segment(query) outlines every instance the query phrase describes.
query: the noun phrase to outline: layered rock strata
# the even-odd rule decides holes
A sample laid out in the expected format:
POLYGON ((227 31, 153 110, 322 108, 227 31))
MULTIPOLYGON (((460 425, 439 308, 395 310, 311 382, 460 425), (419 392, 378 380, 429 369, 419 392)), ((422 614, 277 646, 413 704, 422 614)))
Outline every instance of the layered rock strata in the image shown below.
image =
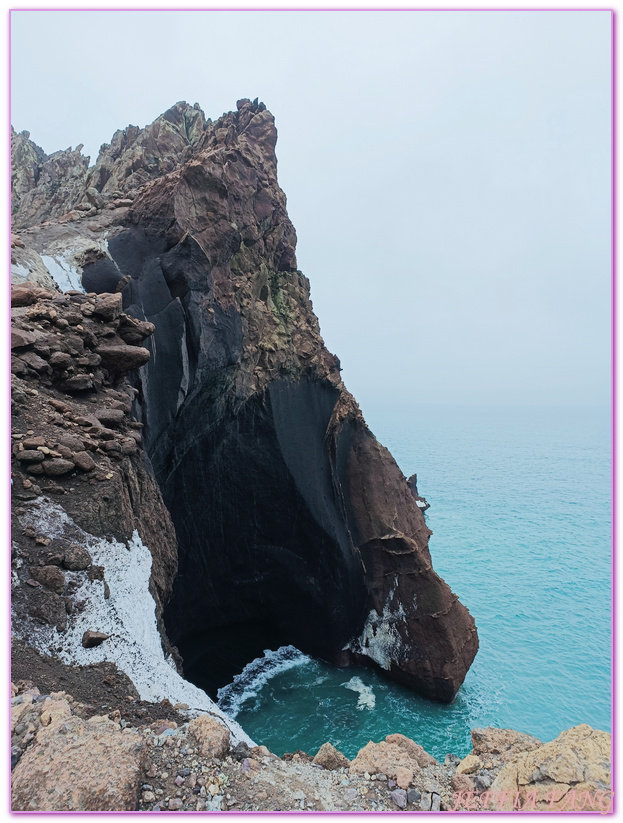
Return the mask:
MULTIPOLYGON (((207 123, 199 109, 179 104, 145 130, 120 132, 102 152, 75 202, 66 201, 67 214, 19 234, 26 251, 75 278, 91 293, 121 293, 127 334, 134 340, 131 324, 154 331, 144 342, 149 361, 124 363, 128 350, 111 339, 97 350, 106 369, 136 368, 134 414, 143 424, 144 444, 178 537, 178 572, 164 617, 169 637, 182 653, 186 675, 212 694, 267 646, 292 644, 308 653, 342 665, 359 662, 375 664, 388 675, 436 700, 452 700, 478 649, 474 620, 432 567, 428 544, 430 534, 413 493, 395 462, 369 431, 358 407, 341 380, 339 360, 325 348, 309 296, 309 283, 296 266, 296 237, 276 175, 274 117, 260 103, 241 100, 236 111, 207 123)), ((18 204, 16 225, 29 225, 33 214, 18 204)))

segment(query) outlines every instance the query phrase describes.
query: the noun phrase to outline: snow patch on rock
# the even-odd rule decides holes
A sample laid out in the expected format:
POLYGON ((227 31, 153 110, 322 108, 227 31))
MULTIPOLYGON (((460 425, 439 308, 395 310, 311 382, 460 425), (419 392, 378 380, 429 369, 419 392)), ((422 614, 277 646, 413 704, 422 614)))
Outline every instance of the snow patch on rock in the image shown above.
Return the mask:
POLYGON ((67 629, 61 634, 54 628, 29 621, 27 625, 16 622, 16 627, 21 636, 44 654, 55 653, 65 664, 84 665, 102 662, 112 662, 131 679, 143 701, 159 702, 166 698, 172 703, 186 703, 191 709, 215 716, 229 728, 234 744, 241 741, 254 745, 241 727, 221 711, 205 692, 181 677, 164 654, 157 626, 154 601, 148 589, 152 562, 151 553, 135 531, 128 544, 98 538, 79 529, 59 505, 45 498, 38 498, 20 520, 50 537, 70 536, 73 542, 80 542, 91 554, 94 564, 103 566, 105 579, 110 591, 108 600, 104 595, 105 583, 100 580, 89 581, 86 575, 71 575, 82 583, 75 593, 75 600, 84 602, 83 611, 69 615, 67 629), (88 630, 103 632, 111 636, 98 647, 86 649, 82 646, 82 635, 88 630))

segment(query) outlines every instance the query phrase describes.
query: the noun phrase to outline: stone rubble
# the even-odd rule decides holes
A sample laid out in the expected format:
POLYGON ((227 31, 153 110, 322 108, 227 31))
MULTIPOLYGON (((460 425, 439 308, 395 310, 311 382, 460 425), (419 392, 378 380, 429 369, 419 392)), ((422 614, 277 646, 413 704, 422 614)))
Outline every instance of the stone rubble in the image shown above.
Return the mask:
MULTIPOLYGON (((231 749, 228 731, 213 718, 205 714, 186 721, 156 720, 129 725, 116 710, 86 719, 80 715, 81 705, 65 692, 43 695, 29 683, 11 684, 12 808, 16 810, 267 811, 447 811, 468 803, 471 810, 503 808, 501 803, 480 804, 486 793, 454 788, 454 778, 470 779, 457 772, 456 756, 439 764, 418 745, 402 735, 389 735, 393 740, 366 744, 351 763, 327 741, 313 758, 301 751, 280 759, 264 746, 248 746, 241 742, 231 749), (387 775, 398 772, 407 755, 411 757, 410 781, 402 788, 387 775), (361 772, 361 765, 375 756, 384 758, 386 772, 361 772), (89 759, 88 780, 84 780, 84 760, 89 759), (325 760, 331 768, 323 768, 317 760, 325 760)), ((537 791, 541 808, 548 808, 544 788, 565 786, 565 793, 575 790, 607 793, 610 786, 610 735, 583 725, 563 733, 554 741, 529 749, 528 735, 497 729, 473 730, 472 739, 480 754, 490 754, 489 769, 479 768, 479 775, 493 781, 492 789, 537 791), (502 752, 494 743, 503 731, 508 745, 502 752)), ((554 808, 563 808, 562 799, 554 808)))

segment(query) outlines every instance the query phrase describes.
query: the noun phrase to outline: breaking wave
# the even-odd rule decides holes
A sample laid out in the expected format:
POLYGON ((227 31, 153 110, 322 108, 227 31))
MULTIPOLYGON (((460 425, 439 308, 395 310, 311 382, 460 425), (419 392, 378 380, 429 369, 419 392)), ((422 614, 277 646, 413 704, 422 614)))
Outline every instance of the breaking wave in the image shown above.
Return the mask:
POLYGON ((255 697, 266 683, 277 674, 306 663, 311 659, 293 646, 283 646, 276 650, 265 650, 263 657, 257 658, 246 665, 242 672, 234 677, 233 682, 218 690, 217 697, 218 707, 232 718, 236 717, 245 702, 255 697))

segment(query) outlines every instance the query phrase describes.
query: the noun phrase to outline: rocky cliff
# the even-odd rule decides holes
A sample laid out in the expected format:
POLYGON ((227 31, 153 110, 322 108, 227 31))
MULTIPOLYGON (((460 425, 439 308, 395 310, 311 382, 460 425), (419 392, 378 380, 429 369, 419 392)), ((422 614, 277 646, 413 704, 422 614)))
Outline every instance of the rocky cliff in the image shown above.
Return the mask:
MULTIPOLYGON (((341 379, 339 360, 325 348, 309 296, 309 283, 296 265, 296 237, 277 178, 275 120, 261 103, 241 99, 236 110, 211 123, 198 108, 179 103, 143 131, 132 126, 116 134, 91 171, 74 151, 46 157, 24 134, 13 136, 13 220, 20 234, 11 240, 15 282, 54 282, 80 293, 40 301, 43 317, 55 299, 95 314, 107 294, 120 294, 123 310, 89 350, 82 331, 75 359, 87 358, 75 374, 61 370, 35 341, 18 358, 18 381, 39 374, 83 405, 130 371, 133 392, 131 419, 138 422, 147 458, 177 535, 177 576, 169 565, 158 603, 168 601, 162 616, 169 641, 180 649, 186 677, 212 694, 266 646, 289 644, 342 666, 356 661, 378 666, 391 677, 436 700, 452 701, 478 649, 473 619, 432 567, 426 523, 415 496, 389 452, 377 442, 341 379), (146 352, 129 361, 129 348, 146 352)), ((151 516, 150 502, 128 492, 131 512, 147 524, 151 516)), ((122 438, 116 436, 95 446, 113 459, 122 438)), ((71 513, 78 527, 89 530, 75 506, 71 513)), ((102 514, 97 527, 106 531, 109 514, 102 514)), ((128 525, 114 534, 128 538, 128 525)), ((111 524, 121 513, 110 511, 111 524)))

